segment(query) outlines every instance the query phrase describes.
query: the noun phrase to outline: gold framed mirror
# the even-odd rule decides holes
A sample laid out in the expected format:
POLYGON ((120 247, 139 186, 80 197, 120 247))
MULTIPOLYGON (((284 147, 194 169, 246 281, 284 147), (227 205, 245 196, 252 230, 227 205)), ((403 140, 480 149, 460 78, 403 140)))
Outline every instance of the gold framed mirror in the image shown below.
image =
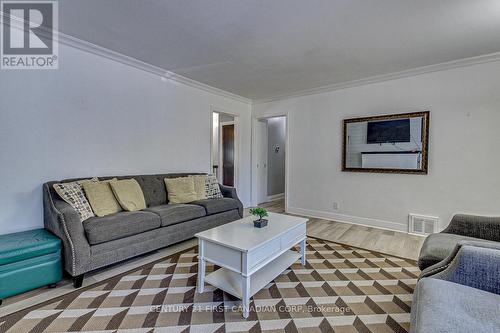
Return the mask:
POLYGON ((430 111, 417 112, 377 116, 347 119, 343 119, 343 138, 342 171, 353 172, 420 174, 428 174, 429 119, 430 111))

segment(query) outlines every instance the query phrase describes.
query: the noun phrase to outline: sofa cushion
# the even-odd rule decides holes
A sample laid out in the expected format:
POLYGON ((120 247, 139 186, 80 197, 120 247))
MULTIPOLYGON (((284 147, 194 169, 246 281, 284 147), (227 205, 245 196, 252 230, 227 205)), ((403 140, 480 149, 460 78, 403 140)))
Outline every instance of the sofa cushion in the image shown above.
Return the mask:
POLYGON ((500 325, 500 317, 497 312, 500 307, 500 295, 498 295, 470 287, 434 278, 424 278, 418 282, 416 289, 412 305, 411 320, 411 332, 416 333, 441 332, 452 332, 456 333, 467 332, 497 332, 500 325))
POLYGON ((197 205, 185 204, 167 204, 162 206, 151 207, 145 210, 155 213, 160 216, 161 220, 161 226, 166 226, 195 219, 206 215, 205 209, 197 205))
POLYGON ((201 206, 205 208, 207 215, 210 215, 231 210, 238 209, 238 203, 235 199, 229 198, 214 198, 212 199, 197 200, 191 203, 192 204, 201 206))
POLYGON ((462 240, 470 240, 491 243, 497 243, 492 241, 488 241, 470 237, 452 234, 444 233, 436 233, 428 236, 424 242, 421 249, 418 261, 418 265, 421 271, 426 268, 438 263, 448 257, 458 242, 462 240))
POLYGON ((133 176, 139 183, 141 187, 146 201, 147 207, 159 206, 160 205, 167 204, 167 194, 163 175, 145 175, 143 176, 133 176))
POLYGON ((135 211, 133 212, 122 212, 102 217, 94 217, 84 221, 83 226, 90 244, 93 245, 109 241, 126 237, 137 234, 160 227, 161 223, 160 217, 158 215, 151 212, 141 211, 135 211))

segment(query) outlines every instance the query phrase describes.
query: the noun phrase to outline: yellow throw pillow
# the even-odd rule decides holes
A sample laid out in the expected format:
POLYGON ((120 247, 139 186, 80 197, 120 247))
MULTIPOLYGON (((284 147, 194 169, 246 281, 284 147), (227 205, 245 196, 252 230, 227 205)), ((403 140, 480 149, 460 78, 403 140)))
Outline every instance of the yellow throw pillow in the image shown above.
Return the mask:
POLYGON ((189 177, 193 178, 194 180, 194 188, 197 195, 197 199, 195 200, 199 200, 206 199, 206 175, 190 175, 189 177))
POLYGON ((146 208, 145 199, 141 188, 138 182, 134 179, 126 179, 122 180, 112 181, 111 180, 110 185, 115 197, 122 208, 127 211, 138 211, 146 208))
POLYGON ((116 178, 106 181, 94 182, 85 182, 81 184, 84 190, 88 200, 96 216, 101 217, 119 212, 122 210, 122 209, 115 197, 110 186, 110 181, 117 181, 116 178))
POLYGON ((164 181, 166 185, 168 196, 169 203, 186 203, 194 201, 199 199, 195 191, 194 182, 194 177, 182 177, 180 178, 165 178, 164 181))

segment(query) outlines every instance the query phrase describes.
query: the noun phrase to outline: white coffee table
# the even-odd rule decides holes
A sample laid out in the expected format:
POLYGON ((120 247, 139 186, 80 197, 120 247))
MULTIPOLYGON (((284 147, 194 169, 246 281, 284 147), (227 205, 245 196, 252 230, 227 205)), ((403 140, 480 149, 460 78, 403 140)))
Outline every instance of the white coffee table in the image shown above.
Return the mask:
POLYGON ((199 241, 199 267, 197 289, 198 293, 203 293, 205 282, 241 299, 243 307, 243 317, 247 318, 249 314, 249 308, 250 298, 289 267, 301 257, 301 264, 305 266, 306 228, 306 223, 309 219, 273 213, 266 218, 270 221, 265 228, 254 228, 253 222, 256 218, 251 216, 196 234, 199 241), (221 267, 221 268, 205 277, 206 262, 210 262, 221 267), (301 249, 299 253, 290 249, 300 243, 301 249))

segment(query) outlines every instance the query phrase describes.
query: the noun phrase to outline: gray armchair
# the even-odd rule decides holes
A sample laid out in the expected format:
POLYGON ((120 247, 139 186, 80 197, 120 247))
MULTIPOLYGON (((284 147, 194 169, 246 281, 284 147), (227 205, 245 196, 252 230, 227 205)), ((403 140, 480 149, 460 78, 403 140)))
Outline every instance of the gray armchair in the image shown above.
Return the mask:
POLYGON ((438 263, 448 257, 455 247, 460 241, 478 241, 488 243, 495 243, 500 242, 500 217, 488 217, 459 214, 454 216, 446 229, 439 233, 428 236, 423 245, 419 256, 418 265, 422 271, 429 267, 438 263))
POLYGON ((447 258, 441 262, 428 268, 423 271, 414 293, 411 316, 411 333, 452 332, 456 333, 467 332, 500 332, 500 243, 489 243, 473 241, 461 241, 455 247, 447 258))

